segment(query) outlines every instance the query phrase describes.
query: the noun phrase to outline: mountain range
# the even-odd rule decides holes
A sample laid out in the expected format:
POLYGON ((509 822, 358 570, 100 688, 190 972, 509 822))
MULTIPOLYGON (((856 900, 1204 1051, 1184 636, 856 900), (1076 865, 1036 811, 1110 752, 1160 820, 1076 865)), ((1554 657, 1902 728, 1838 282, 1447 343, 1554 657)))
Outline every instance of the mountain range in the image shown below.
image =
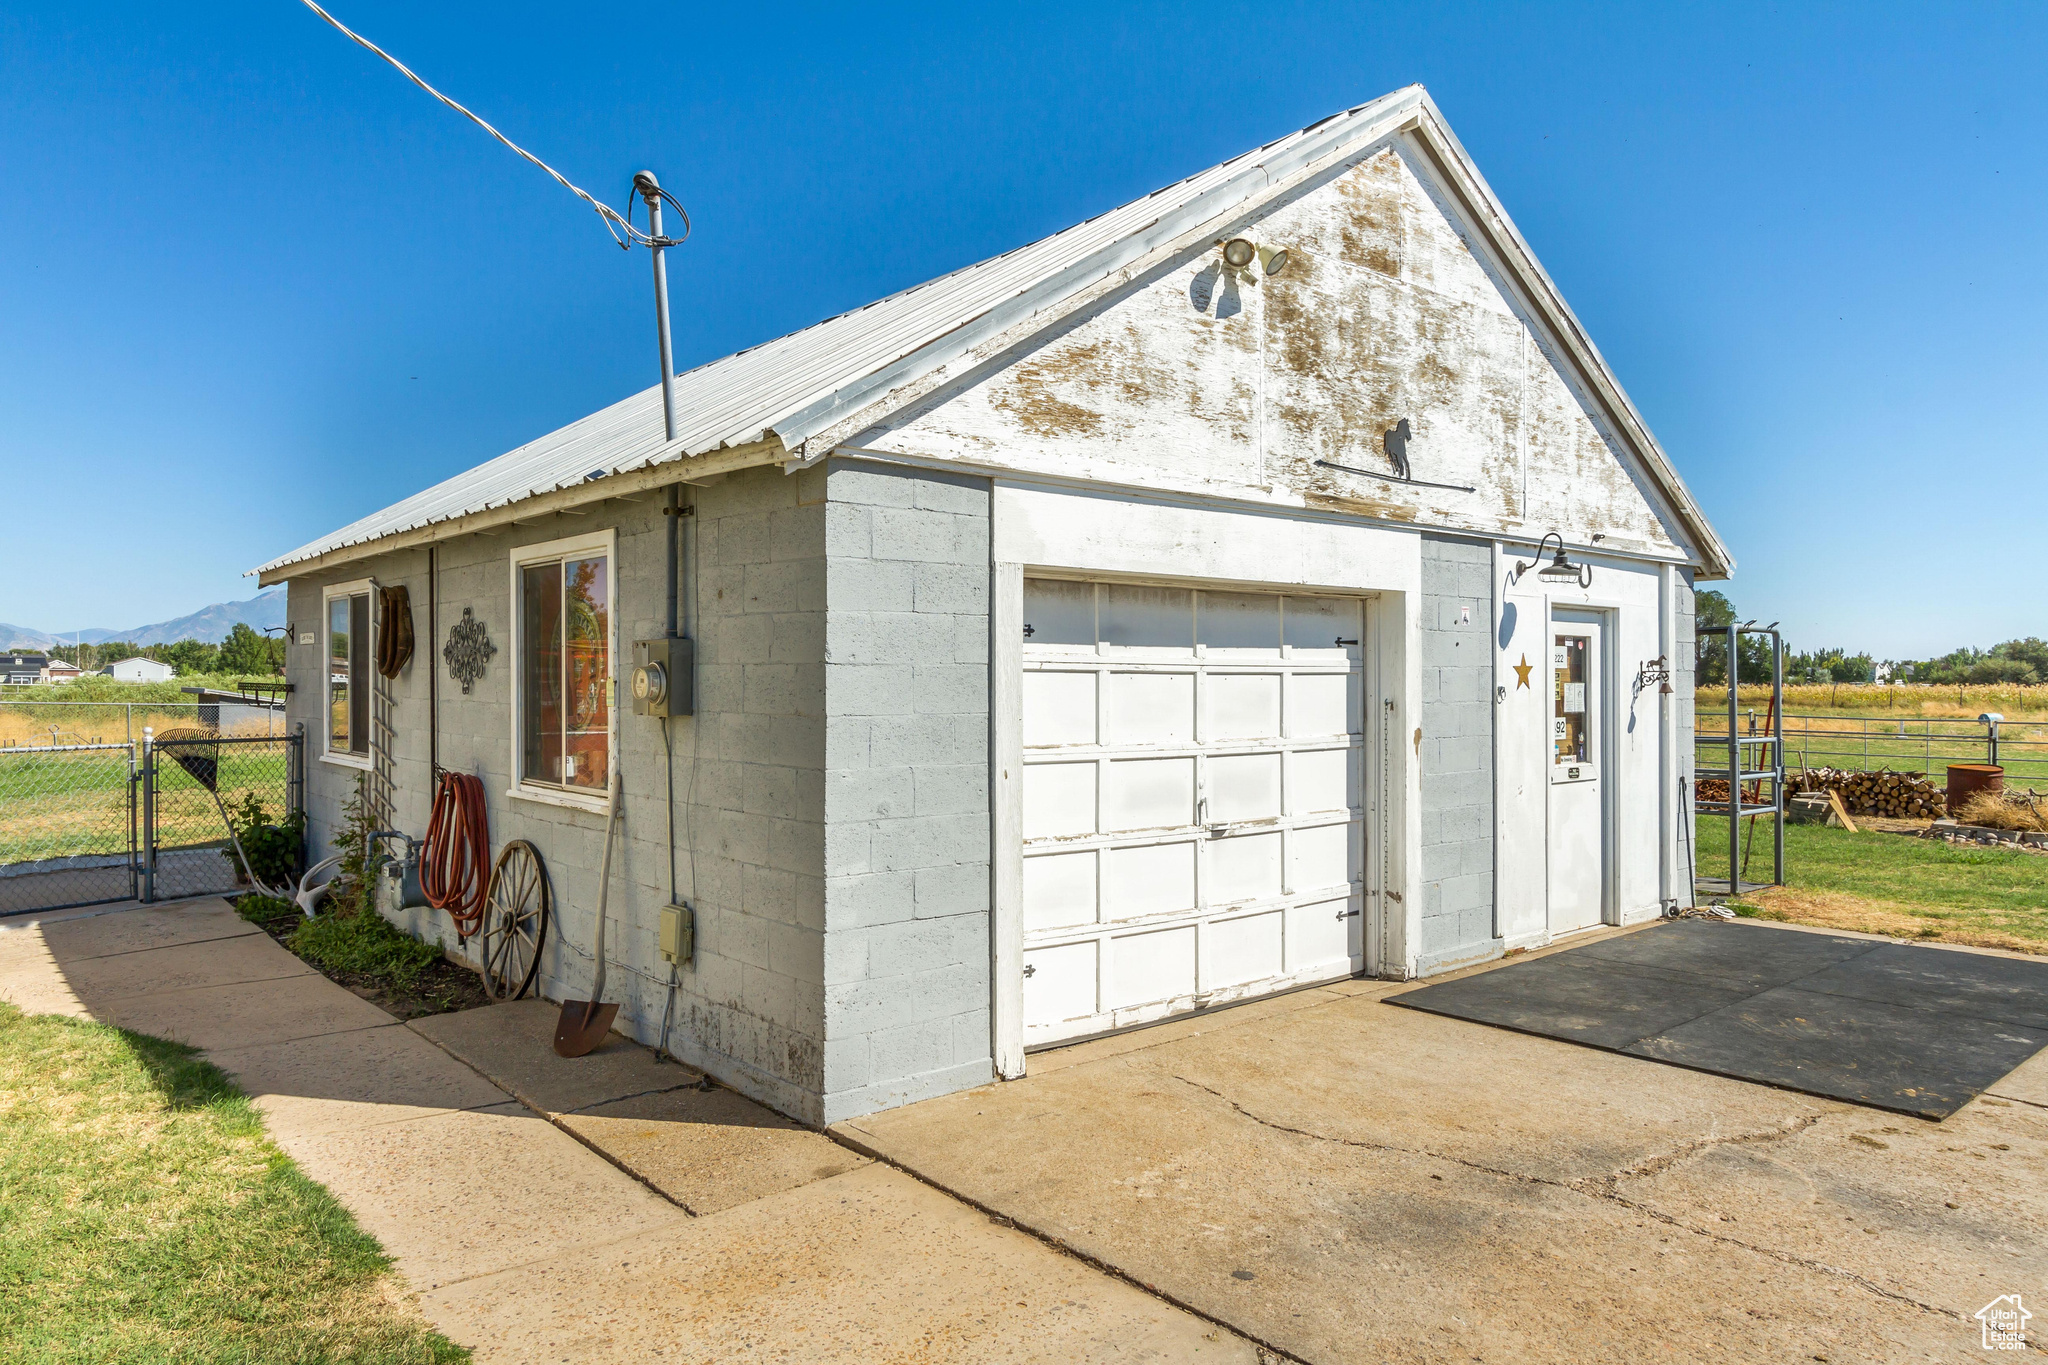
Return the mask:
POLYGON ((91 628, 54 634, 0 622, 0 648, 42 648, 79 641, 96 644, 111 640, 143 645, 160 644, 189 639, 218 644, 225 640, 233 624, 246 623, 258 630, 280 627, 286 623, 286 590, 279 586, 245 601, 218 603, 171 620, 123 629, 91 628))

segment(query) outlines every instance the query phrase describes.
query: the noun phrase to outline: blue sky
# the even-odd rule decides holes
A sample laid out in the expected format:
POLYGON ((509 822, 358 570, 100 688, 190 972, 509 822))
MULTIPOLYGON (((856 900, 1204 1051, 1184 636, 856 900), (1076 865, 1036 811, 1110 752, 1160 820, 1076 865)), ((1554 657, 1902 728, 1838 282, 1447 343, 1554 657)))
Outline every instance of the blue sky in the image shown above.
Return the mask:
MULTIPOLYGON (((1731 595, 1745 614, 1784 620, 1796 645, 1843 644, 1898 656, 2048 631, 2048 598, 1975 586, 2038 579, 2048 378, 2045 6, 1158 5, 597 7, 336 0, 336 13, 597 194, 622 208, 631 171, 651 165, 693 213, 696 235, 671 261, 679 367, 700 363, 1053 231, 1346 106, 1424 81, 1738 555, 1731 595)), ((0 578, 0 620, 46 629, 140 624, 255 591, 249 566, 651 383, 655 375, 645 254, 617 251, 586 207, 289 0, 197 6, 15 4, 0 19, 0 457, 12 553, 0 578)))

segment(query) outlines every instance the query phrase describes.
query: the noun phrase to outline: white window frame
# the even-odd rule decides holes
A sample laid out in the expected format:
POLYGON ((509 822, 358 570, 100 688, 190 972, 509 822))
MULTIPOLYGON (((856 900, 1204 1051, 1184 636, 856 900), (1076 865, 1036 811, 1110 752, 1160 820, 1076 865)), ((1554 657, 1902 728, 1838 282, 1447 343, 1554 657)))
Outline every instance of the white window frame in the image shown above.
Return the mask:
MULTIPOLYGON (((320 762, 368 772, 374 765, 374 730, 365 736, 365 747, 361 753, 331 748, 332 733, 329 691, 329 634, 330 604, 336 599, 367 595, 369 618, 365 635, 367 652, 364 661, 364 688, 373 688, 368 675, 375 666, 377 643, 377 583, 372 577, 323 586, 319 627, 316 635, 321 731, 320 762)), ((351 656, 351 672, 357 661, 351 656)))
POLYGON ((508 555, 508 613, 511 624, 511 688, 508 797, 537 803, 602 813, 608 810, 610 788, 619 765, 618 626, 619 621, 617 537, 615 528, 593 533, 513 548, 508 555), (520 580, 523 567, 537 562, 572 558, 600 551, 606 557, 607 630, 607 770, 603 791, 586 795, 543 783, 529 782, 522 775, 524 643, 523 628, 524 614, 520 580))

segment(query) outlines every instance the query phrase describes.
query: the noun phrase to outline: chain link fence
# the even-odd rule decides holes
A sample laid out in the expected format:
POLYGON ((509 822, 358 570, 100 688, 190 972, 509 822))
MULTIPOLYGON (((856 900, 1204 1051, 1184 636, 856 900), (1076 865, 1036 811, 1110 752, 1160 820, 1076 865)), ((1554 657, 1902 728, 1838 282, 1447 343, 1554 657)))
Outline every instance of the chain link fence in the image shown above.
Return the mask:
POLYGON ((223 815, 243 826, 281 822, 296 805, 295 737, 224 736, 193 728, 172 731, 145 744, 141 804, 145 837, 140 853, 140 893, 144 899, 161 900, 247 888, 223 815))
POLYGON ((276 824, 303 805, 299 736, 285 733, 282 707, 248 708, 201 704, 0 701, 0 916, 138 898, 159 900, 235 890, 241 881, 222 807, 241 820, 276 824))
POLYGON ((137 897, 135 748, 125 743, 0 747, 0 915, 137 897))

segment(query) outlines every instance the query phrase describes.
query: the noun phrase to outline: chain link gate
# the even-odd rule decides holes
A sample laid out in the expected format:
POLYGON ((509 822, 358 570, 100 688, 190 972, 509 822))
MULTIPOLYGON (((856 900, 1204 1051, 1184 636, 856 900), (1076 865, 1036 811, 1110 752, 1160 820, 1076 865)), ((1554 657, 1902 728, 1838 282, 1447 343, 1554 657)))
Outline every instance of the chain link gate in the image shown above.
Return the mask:
POLYGON ((81 743, 0 747, 0 916, 131 899, 138 896, 136 747, 127 743, 81 743))
POLYGON ((284 736, 228 736, 210 732, 174 731, 158 738, 146 732, 138 764, 140 846, 137 851, 138 898, 148 902, 248 888, 223 819, 223 808, 239 817, 255 802, 255 823, 278 823, 303 806, 302 731, 284 736))
POLYGON ((187 730, 158 741, 147 728, 138 742, 0 746, 0 916, 132 900, 154 901, 235 891, 245 886, 223 818, 222 805, 240 814, 252 797, 261 808, 263 823, 277 823, 303 807, 303 731, 289 735, 237 736, 187 730))

